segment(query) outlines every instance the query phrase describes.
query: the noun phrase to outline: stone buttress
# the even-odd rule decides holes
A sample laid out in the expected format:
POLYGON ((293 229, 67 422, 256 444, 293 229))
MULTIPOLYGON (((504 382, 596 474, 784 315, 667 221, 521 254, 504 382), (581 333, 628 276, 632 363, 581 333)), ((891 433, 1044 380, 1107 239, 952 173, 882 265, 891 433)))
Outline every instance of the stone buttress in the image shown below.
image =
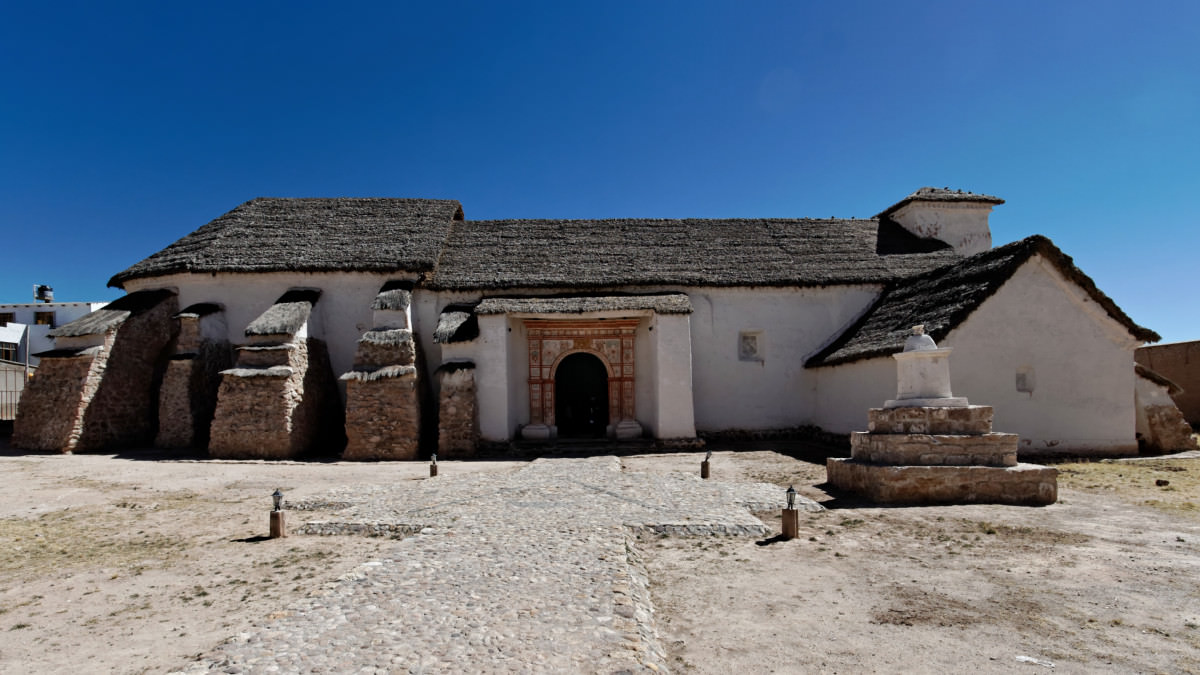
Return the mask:
POLYGON ((226 338, 227 332, 223 309, 220 305, 209 303, 190 305, 174 317, 178 322, 179 334, 174 352, 167 364, 160 390, 158 413, 160 426, 154 444, 160 448, 190 448, 203 449, 207 447, 210 428, 216 405, 221 372, 233 365, 232 347, 226 338))
POLYGON ((438 409, 438 454, 445 458, 469 457, 476 453, 479 439, 475 374, 475 364, 469 361, 444 363, 437 371, 439 382, 438 409))
POLYGON ((50 331, 57 349, 39 354, 41 361, 37 373, 25 389, 15 421, 12 446, 32 450, 67 452, 110 449, 149 444, 155 436, 157 406, 155 398, 162 373, 162 360, 175 337, 176 325, 171 316, 179 310, 175 291, 162 289, 131 293, 90 314, 50 331))
POLYGON ((308 320, 320 294, 320 290, 294 289, 288 291, 245 329, 248 344, 237 346, 237 367, 222 371, 209 442, 209 456, 224 458, 255 458, 272 459, 293 458, 304 452, 322 447, 340 448, 342 413, 325 343, 308 335, 308 320))
POLYGON ((992 432, 993 410, 990 406, 969 405, 966 399, 951 395, 948 360, 951 349, 939 349, 918 325, 905 347, 905 353, 895 355, 898 368, 898 399, 886 402, 883 408, 870 409, 868 431, 851 433, 852 458, 831 458, 827 460, 828 481, 834 486, 866 497, 878 503, 903 504, 994 503, 1020 505, 1048 505, 1057 500, 1057 469, 1017 462, 1018 435, 992 432))
POLYGON ((348 460, 410 460, 419 458, 421 413, 417 347, 410 327, 411 282, 389 281, 382 288, 373 302, 373 328, 359 339, 353 369, 340 377, 346 386, 346 428, 347 444, 342 457, 348 460))

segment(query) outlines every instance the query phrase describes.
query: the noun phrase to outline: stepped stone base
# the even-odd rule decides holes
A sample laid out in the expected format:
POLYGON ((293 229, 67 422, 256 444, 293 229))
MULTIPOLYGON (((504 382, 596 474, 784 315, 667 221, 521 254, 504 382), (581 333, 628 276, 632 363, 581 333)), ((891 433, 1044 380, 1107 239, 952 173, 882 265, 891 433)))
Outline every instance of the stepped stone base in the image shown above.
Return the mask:
POLYGON ((1007 467, 973 466, 896 466, 872 464, 853 459, 831 458, 827 460, 828 481, 839 489, 850 491, 882 504, 962 504, 981 503, 1038 506, 1053 504, 1057 499, 1057 469, 1029 464, 1019 464, 1007 467))

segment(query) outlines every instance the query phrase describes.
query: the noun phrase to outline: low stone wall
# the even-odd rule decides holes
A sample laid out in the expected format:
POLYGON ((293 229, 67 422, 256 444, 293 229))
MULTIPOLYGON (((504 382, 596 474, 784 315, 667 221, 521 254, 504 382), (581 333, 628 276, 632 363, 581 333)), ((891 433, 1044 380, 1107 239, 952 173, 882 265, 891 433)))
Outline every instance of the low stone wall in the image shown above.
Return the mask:
POLYGON ((1145 451, 1153 453, 1161 453, 1197 450, 1196 440, 1192 438, 1193 429, 1184 418, 1178 407, 1171 405, 1146 405, 1143 409, 1149 434, 1145 441, 1145 451))
POLYGON ((338 444, 343 419, 325 345, 321 340, 310 339, 294 344, 294 348, 277 352, 289 354, 288 365, 265 368, 235 368, 222 372, 209 445, 209 456, 221 458, 285 459, 295 457, 322 444, 338 444))
POLYGON ((14 425, 11 443, 13 447, 27 450, 69 452, 75 448, 82 431, 83 416, 103 374, 108 353, 99 347, 76 356, 43 358, 35 375, 25 388, 14 425))
POLYGON ((220 372, 232 366, 232 352, 229 343, 202 342, 195 353, 179 355, 168 363, 159 395, 159 428, 154 445, 160 448, 207 448, 210 428, 215 409, 221 379, 220 372))
POLYGON ((948 504, 981 503, 1036 506, 1053 504, 1057 499, 1057 469, 1025 463, 1003 468, 976 466, 895 466, 868 464, 854 459, 832 458, 827 461, 828 480, 840 488, 852 491, 876 502, 891 504, 948 504))
POLYGON ((381 370, 373 373, 352 372, 341 377, 346 384, 346 429, 347 443, 342 458, 349 460, 418 460, 419 446, 420 407, 415 368, 409 366, 381 370))
POLYGON ((438 374, 440 386, 438 413, 438 453, 445 458, 469 457, 475 455, 479 439, 477 415, 477 398, 474 365, 456 365, 454 369, 443 367, 438 374))

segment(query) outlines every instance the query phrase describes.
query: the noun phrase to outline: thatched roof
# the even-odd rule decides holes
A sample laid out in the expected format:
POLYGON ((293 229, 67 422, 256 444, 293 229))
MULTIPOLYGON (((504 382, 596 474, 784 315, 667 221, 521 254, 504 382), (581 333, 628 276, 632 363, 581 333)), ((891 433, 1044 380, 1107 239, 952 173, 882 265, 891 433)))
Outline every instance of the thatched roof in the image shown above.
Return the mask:
POLYGON ((89 357, 97 355, 104 349, 100 346, 56 349, 31 354, 38 359, 64 358, 89 357))
POLYGON ((371 310, 387 310, 402 311, 407 309, 411 303, 411 293, 414 286, 413 282, 404 280, 392 280, 385 283, 371 305, 371 310))
POLYGON ((913 325, 925 324, 925 331, 936 341, 942 340, 1000 288, 1033 254, 1041 255, 1066 277, 1086 292, 1112 318, 1128 330, 1132 336, 1143 341, 1158 341, 1161 337, 1153 331, 1137 325, 1080 270, 1047 237, 1034 236, 980 253, 952 264, 889 285, 871 308, 835 341, 807 361, 806 367, 828 366, 901 352, 913 325))
POLYGON ((476 368, 476 364, 472 361, 450 361, 442 364, 436 369, 435 373, 452 373, 467 370, 473 370, 476 368))
POLYGON ((991 204, 996 205, 1005 203, 1003 199, 991 195, 979 194, 961 190, 953 190, 946 188, 922 187, 882 212, 875 217, 880 218, 886 216, 913 202, 971 202, 991 204))
POLYGON ((662 314, 690 314, 694 310, 687 295, 680 293, 667 294, 616 296, 566 296, 544 297, 493 297, 482 300, 475 308, 475 313, 479 315, 521 313, 561 313, 576 314, 588 312, 650 310, 662 314))
POLYGON ((325 198, 315 199, 259 198, 245 203, 111 278, 109 286, 120 287, 132 279, 187 272, 349 271, 427 271, 433 268, 451 223, 464 217, 460 203, 452 200, 360 198, 325 198))
POLYGON ((223 307, 217 303, 197 303, 184 308, 172 318, 188 317, 197 318, 223 311, 223 307))
POLYGON ((436 289, 569 288, 608 288, 653 285, 712 286, 819 286, 832 284, 883 283, 960 259, 945 246, 929 253, 877 252, 878 220, 751 219, 702 220, 698 219, 663 220, 627 219, 621 220, 529 220, 467 221, 453 225, 442 257, 427 284, 436 289))
MULTIPOLYGON (((243 204, 112 278, 109 285, 120 286, 129 280, 180 273, 301 271, 306 272, 362 271, 425 274, 430 288, 474 290, 518 288, 609 288, 654 285, 697 286, 815 286, 851 283, 882 283, 956 260, 956 254, 943 244, 882 230, 879 220, 805 219, 667 219, 465 221, 458 201, 413 199, 299 199, 259 198, 243 204)), ((381 298, 382 308, 403 304, 402 291, 381 298)))
POLYGON ((413 336, 411 330, 405 329, 386 329, 384 330, 373 330, 365 332, 360 339, 359 342, 383 346, 396 346, 413 342, 413 336))
POLYGON ((471 341, 479 336, 478 318, 474 312, 475 305, 456 305, 448 305, 441 313, 434 334, 434 342, 438 344, 445 344, 471 341))
POLYGON ((52 337, 76 337, 102 334, 119 326, 130 317, 151 309, 167 298, 176 295, 174 291, 162 289, 131 293, 117 299, 103 307, 64 325, 52 329, 47 333, 52 337))
POLYGON ((407 377, 415 376, 416 371, 414 365, 389 365, 373 370, 353 370, 343 374, 338 379, 342 381, 350 381, 369 382, 385 379, 407 377))
POLYGON ((313 289, 294 289, 286 292, 270 307, 249 324, 245 330, 245 336, 295 335, 308 319, 315 304, 321 295, 321 291, 313 289))
POLYGON ((1165 388, 1170 396, 1177 396, 1184 393, 1184 389, 1175 382, 1158 372, 1138 363, 1135 363, 1135 374, 1165 388))

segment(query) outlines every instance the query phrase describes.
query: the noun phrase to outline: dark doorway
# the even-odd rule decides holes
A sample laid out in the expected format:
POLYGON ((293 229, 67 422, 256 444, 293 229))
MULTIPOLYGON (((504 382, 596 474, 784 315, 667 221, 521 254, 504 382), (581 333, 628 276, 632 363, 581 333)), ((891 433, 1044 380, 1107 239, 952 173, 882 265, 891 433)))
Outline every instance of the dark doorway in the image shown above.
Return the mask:
POLYGON ((605 436, 609 418, 608 399, 608 374, 603 362, 596 356, 581 352, 566 356, 560 363, 555 374, 555 411, 558 436, 562 438, 596 438, 605 436))

